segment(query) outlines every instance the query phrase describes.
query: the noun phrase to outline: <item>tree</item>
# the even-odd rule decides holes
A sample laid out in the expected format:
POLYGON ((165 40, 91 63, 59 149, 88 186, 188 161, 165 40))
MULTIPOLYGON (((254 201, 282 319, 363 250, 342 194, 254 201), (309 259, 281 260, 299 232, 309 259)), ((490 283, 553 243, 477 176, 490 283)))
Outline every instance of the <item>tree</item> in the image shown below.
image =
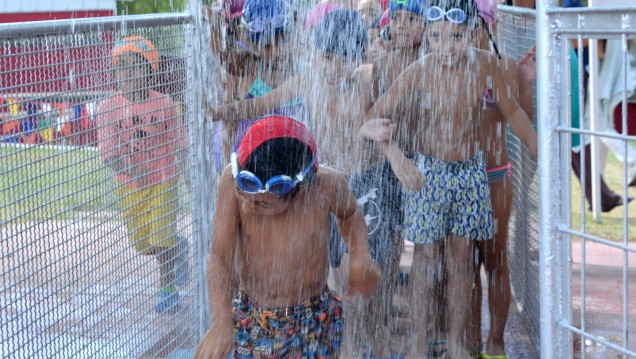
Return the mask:
POLYGON ((153 13, 176 12, 185 11, 188 0, 117 0, 117 14, 120 15, 148 14, 153 13))

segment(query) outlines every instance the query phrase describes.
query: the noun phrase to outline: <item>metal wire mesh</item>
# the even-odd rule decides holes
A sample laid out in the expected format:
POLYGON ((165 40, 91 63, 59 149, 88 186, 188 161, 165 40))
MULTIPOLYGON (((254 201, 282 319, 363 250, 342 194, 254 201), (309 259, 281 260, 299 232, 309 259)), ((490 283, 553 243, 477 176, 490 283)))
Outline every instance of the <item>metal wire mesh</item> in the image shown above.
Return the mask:
MULTIPOLYGON (((508 131, 507 136, 509 157, 512 166, 513 204, 509 230, 508 253, 511 286, 517 307, 524 319, 526 328, 535 346, 539 352, 540 325, 539 321, 540 303, 538 294, 540 290, 538 269, 539 263, 538 247, 539 243, 538 200, 539 200, 537 179, 535 175, 537 164, 532 158, 529 152, 512 132, 508 131)), ((500 6, 497 25, 497 44, 502 52, 519 61, 524 55, 535 43, 535 18, 533 10, 524 10, 512 7, 500 6)))
POLYGON ((201 306, 207 306, 198 295, 199 286, 187 276, 174 277, 195 268, 194 223, 189 185, 193 169, 188 157, 192 152, 189 136, 192 120, 192 91, 188 91, 191 73, 187 70, 189 25, 181 24, 182 18, 162 16, 160 22, 147 17, 142 25, 117 20, 117 27, 96 19, 83 22, 87 31, 72 27, 60 32, 60 23, 43 24, 36 32, 27 25, 0 26, 0 98, 0 229, 1 233, 0 278, 0 352, 13 358, 56 357, 165 357, 179 348, 192 348, 197 340, 201 306), (149 75, 131 62, 116 75, 111 51, 116 44, 131 35, 142 36, 153 44, 159 57, 151 63, 149 75), (131 74, 139 74, 137 89, 127 90, 122 84, 136 78, 131 74), (169 299, 157 308, 158 292, 163 288, 169 299), (112 166, 113 157, 124 167, 112 166), (141 244, 154 240, 149 248, 141 244))

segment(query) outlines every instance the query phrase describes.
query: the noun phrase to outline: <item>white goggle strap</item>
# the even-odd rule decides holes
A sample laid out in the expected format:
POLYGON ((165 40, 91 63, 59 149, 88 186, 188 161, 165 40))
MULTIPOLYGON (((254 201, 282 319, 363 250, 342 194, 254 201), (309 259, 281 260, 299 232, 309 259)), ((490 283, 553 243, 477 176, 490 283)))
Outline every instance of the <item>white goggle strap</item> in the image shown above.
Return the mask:
POLYGON ((231 154, 231 158, 232 172, 234 178, 237 178, 238 174, 238 167, 237 158, 237 154, 238 153, 234 152, 231 154))

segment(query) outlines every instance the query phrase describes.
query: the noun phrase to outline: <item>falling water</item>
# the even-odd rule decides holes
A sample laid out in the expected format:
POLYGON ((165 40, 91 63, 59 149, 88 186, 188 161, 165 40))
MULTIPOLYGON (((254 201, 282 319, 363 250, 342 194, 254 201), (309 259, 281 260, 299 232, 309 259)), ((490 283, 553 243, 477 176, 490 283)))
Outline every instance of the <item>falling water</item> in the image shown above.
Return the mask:
MULTIPOLYGON (((454 163, 472 158, 485 150, 489 168, 505 166, 508 162, 505 145, 505 123, 493 106, 503 100, 518 97, 516 90, 499 77, 495 55, 471 47, 472 34, 467 26, 442 21, 429 23, 416 53, 401 54, 414 62, 399 63, 400 56, 383 55, 396 63, 375 63, 373 58, 363 63, 351 63, 337 48, 349 45, 351 52, 359 42, 332 44, 336 49, 321 48, 321 36, 337 36, 352 30, 351 22, 336 28, 320 28, 320 24, 308 29, 305 20, 311 8, 303 2, 292 1, 286 19, 284 34, 252 31, 256 23, 229 24, 217 33, 200 30, 200 39, 194 39, 196 91, 203 94, 205 113, 200 113, 206 124, 204 134, 210 139, 196 156, 210 161, 218 176, 229 162, 243 134, 255 120, 273 114, 294 118, 304 123, 315 137, 321 166, 337 170, 346 177, 364 212, 369 236, 378 235, 379 227, 384 238, 370 250, 386 276, 371 299, 345 299, 346 326, 342 353, 361 355, 373 348, 373 355, 404 355, 415 346, 435 350, 437 345, 426 342, 418 345, 411 328, 420 325, 425 328, 428 338, 443 348, 451 325, 448 311, 456 310, 460 292, 439 290, 450 286, 449 271, 459 271, 459 265, 446 262, 454 248, 416 246, 417 273, 407 280, 408 269, 399 266, 403 250, 399 219, 403 210, 402 198, 409 189, 397 188, 391 177, 377 170, 382 163, 386 172, 391 168, 377 143, 360 137, 358 130, 367 118, 388 117, 394 125, 392 143, 400 148, 407 161, 414 161, 417 153, 454 163), (452 37, 459 47, 441 48, 430 43, 441 36, 452 37), (377 68, 387 67, 383 76, 390 74, 390 78, 373 78, 372 64, 377 68), (426 312, 428 317, 417 316, 427 324, 412 322, 416 311, 426 312), (410 291, 423 291, 421 295, 408 294, 406 283, 418 283, 410 291), (382 200, 393 205, 392 213, 381 207, 382 200), (487 103, 482 89, 486 91, 494 103, 487 103), (216 50, 233 54, 219 56, 216 50)), ((238 239, 235 263, 240 274, 251 273, 244 267, 264 260, 248 255, 276 256, 280 264, 268 265, 272 272, 264 275, 268 283, 273 284, 262 297, 303 299, 297 284, 306 281, 308 268, 291 273, 284 259, 302 255, 302 248, 314 248, 323 255, 326 237, 317 238, 324 243, 300 246, 292 242, 280 252, 270 252, 267 247, 238 239), (299 293, 289 293, 294 287, 299 293)), ((348 259, 346 254, 341 265, 330 269, 329 286, 344 296, 347 292, 348 259)), ((510 210, 510 187, 506 185, 492 200, 492 205, 510 210)), ((466 341, 475 339, 481 344, 480 322, 466 309, 461 318, 477 328, 466 341)), ((290 221, 314 221, 315 210, 306 207, 290 221)), ((200 1, 190 1, 190 10, 195 14, 201 6, 200 1)), ((282 238, 295 238, 297 233, 284 232, 275 234, 282 238)), ((462 286, 474 287, 472 278, 462 278, 462 286)), ((270 224, 264 221, 260 233, 267 233, 270 224)), ((258 283, 241 283, 252 288, 260 288, 258 283)), ((508 218, 493 219, 495 226, 508 218)), ((508 70, 507 60, 503 60, 502 71, 508 70)), ((332 256, 339 247, 330 246, 332 256)), ((227 209, 215 208, 217 215, 227 209)), ((369 39, 367 50, 376 41, 369 39)), ((404 34, 396 33, 393 38, 398 39, 404 34)), ((498 253, 495 260, 504 263, 498 253)), ((424 183, 424 193, 431 183, 424 183)), ((211 172, 205 178, 216 178, 211 172)), ((196 21, 204 27, 209 23, 196 21)))

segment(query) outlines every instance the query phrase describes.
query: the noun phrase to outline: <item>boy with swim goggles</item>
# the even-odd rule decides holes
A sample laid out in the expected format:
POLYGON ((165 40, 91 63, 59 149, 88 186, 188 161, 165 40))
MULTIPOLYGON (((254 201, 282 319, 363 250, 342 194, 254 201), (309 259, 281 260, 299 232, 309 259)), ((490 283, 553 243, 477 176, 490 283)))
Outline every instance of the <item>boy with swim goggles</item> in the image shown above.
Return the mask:
POLYGON ((232 173, 237 182, 238 187, 244 192, 251 194, 270 193, 282 196, 286 195, 301 182, 316 163, 316 158, 314 157, 310 164, 293 178, 286 175, 280 175, 273 177, 266 181, 264 186, 262 181, 255 175, 251 172, 244 170, 238 171, 237 155, 235 151, 231 157, 232 173))
MULTIPOLYGON (((457 8, 453 8, 446 11, 440 7, 436 6, 432 6, 428 8, 426 15, 428 21, 439 21, 445 19, 453 23, 458 24, 462 24, 466 22, 469 18, 467 14, 461 9, 457 8)), ((492 44, 495 52, 501 60, 501 56, 498 49, 498 48, 490 30, 486 24, 486 20, 483 18, 491 15, 487 14, 483 14, 480 10, 477 10, 483 23, 484 23, 485 27, 488 37, 492 44)), ((475 21, 473 28, 477 28, 477 24, 475 21)))

